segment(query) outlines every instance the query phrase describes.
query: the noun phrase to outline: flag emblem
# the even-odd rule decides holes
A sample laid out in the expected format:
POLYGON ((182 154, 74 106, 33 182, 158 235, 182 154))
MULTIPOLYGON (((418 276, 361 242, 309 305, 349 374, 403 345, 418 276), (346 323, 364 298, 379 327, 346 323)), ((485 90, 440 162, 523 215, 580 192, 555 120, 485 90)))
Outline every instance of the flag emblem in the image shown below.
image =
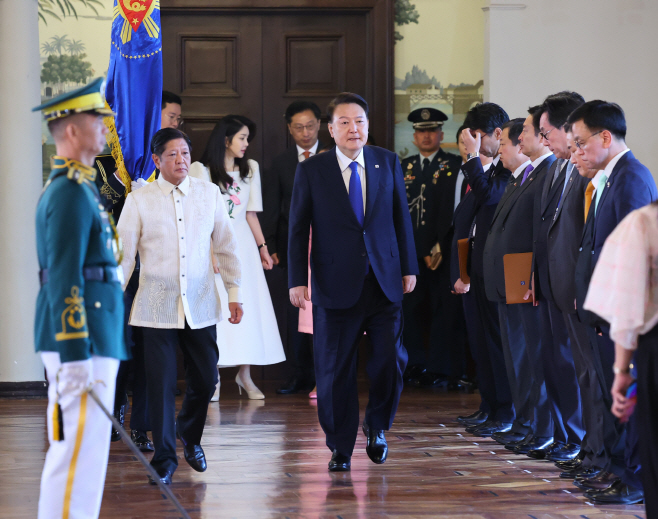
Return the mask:
POLYGON ((160 30, 157 23, 153 20, 152 15, 154 9, 159 9, 160 5, 159 0, 117 0, 114 10, 114 20, 120 16, 124 19, 123 25, 121 29, 121 38, 123 45, 131 40, 133 31, 137 32, 143 23, 150 38, 157 38, 160 30))

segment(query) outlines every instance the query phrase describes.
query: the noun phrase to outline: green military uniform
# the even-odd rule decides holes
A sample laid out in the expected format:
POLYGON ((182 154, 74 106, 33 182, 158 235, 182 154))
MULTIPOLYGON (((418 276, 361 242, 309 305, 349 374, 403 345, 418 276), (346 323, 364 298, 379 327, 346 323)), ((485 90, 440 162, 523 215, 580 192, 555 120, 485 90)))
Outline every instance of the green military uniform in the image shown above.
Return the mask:
MULTIPOLYGON (((50 443, 41 479, 38 517, 99 517, 108 456, 111 424, 96 401, 88 397, 89 386, 93 387, 95 395, 107 409, 113 406, 116 375, 120 361, 128 357, 123 334, 123 316, 124 310, 120 261, 120 244, 112 218, 105 209, 96 183, 95 169, 70 158, 57 156, 52 158, 53 168, 37 206, 36 226, 41 288, 38 296, 35 323, 35 346, 41 357, 48 377, 48 435, 50 443)), ((33 110, 42 110, 48 122, 75 116, 71 123, 90 132, 99 140, 102 125, 84 126, 85 118, 112 115, 103 98, 102 90, 103 80, 99 78, 79 89, 62 95, 33 110)), ((82 143, 68 130, 55 134, 57 147, 82 143)), ((91 147, 82 151, 86 154, 98 151, 91 147)))
POLYGON ((95 182, 95 171, 79 162, 60 157, 53 157, 53 169, 37 208, 37 249, 41 273, 42 286, 38 297, 35 329, 36 351, 59 351, 62 362, 85 359, 95 355, 125 360, 127 356, 123 335, 123 294, 119 276, 121 272, 117 264, 114 225, 103 205, 95 182))

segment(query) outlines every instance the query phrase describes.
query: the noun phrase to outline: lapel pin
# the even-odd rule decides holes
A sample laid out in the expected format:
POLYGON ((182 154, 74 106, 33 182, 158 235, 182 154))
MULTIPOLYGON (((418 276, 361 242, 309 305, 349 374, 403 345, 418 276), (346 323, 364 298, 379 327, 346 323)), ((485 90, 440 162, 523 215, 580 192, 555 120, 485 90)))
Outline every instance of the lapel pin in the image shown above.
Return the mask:
POLYGON ((379 168, 379 165, 375 165, 375 168, 379 168))
POLYGON ((610 182, 607 182, 607 187, 610 187, 610 182))

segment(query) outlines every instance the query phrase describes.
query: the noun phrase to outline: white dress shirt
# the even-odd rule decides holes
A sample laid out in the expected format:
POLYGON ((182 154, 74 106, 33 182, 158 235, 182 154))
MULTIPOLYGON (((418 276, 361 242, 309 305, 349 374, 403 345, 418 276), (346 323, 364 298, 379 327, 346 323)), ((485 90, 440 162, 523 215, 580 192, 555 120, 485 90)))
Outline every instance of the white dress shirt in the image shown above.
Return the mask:
POLYGON ((317 142, 308 150, 305 150, 297 144, 296 146, 298 154, 298 162, 302 162, 307 158, 304 156, 304 152, 307 151, 310 153, 309 158, 317 154, 318 144, 319 146, 319 141, 315 141, 317 142))
POLYGON ((215 277, 212 265, 211 252, 215 254, 223 282, 229 295, 229 302, 241 302, 240 286, 241 278, 240 260, 237 254, 237 243, 222 195, 217 185, 187 176, 179 186, 173 185, 160 176, 157 180, 128 195, 117 228, 124 245, 124 258, 121 264, 125 275, 124 290, 133 271, 136 253, 139 252, 141 264, 139 286, 131 312, 129 324, 134 326, 183 329, 186 321, 192 330, 206 327, 221 321, 221 303, 215 285, 215 277))
POLYGON ((533 170, 537 168, 545 159, 552 155, 552 152, 549 152, 532 161, 533 169, 533 170))
POLYGON ((366 186, 365 163, 362 149, 357 157, 354 161, 346 156, 336 147, 336 153, 338 162, 348 194, 349 194, 349 185, 352 172, 349 165, 353 162, 358 162, 357 170, 360 177, 363 199, 364 214, 365 216, 366 202, 366 186))
MULTIPOLYGON (((461 201, 461 191, 463 183, 465 179, 464 174, 460 166, 457 176, 455 188, 454 204, 453 211, 454 212, 458 206, 461 201)), ((462 162, 463 167, 464 162, 462 162)))

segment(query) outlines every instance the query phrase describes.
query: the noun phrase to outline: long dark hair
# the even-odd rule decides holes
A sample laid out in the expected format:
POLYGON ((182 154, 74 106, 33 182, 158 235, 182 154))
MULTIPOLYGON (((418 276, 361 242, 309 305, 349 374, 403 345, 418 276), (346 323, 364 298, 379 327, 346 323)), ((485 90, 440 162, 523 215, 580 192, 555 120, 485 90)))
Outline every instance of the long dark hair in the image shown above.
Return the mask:
MULTIPOLYGON (((211 180, 221 188, 226 189, 233 181, 232 177, 225 171, 226 140, 232 141, 234 137, 242 128, 246 127, 249 131, 248 142, 251 142, 256 132, 256 127, 255 123, 246 117, 238 115, 227 115, 215 126, 210 136, 203 154, 200 161, 209 168, 211 180)), ((239 169, 241 179, 248 177, 250 172, 246 156, 234 159, 235 164, 239 169)))

